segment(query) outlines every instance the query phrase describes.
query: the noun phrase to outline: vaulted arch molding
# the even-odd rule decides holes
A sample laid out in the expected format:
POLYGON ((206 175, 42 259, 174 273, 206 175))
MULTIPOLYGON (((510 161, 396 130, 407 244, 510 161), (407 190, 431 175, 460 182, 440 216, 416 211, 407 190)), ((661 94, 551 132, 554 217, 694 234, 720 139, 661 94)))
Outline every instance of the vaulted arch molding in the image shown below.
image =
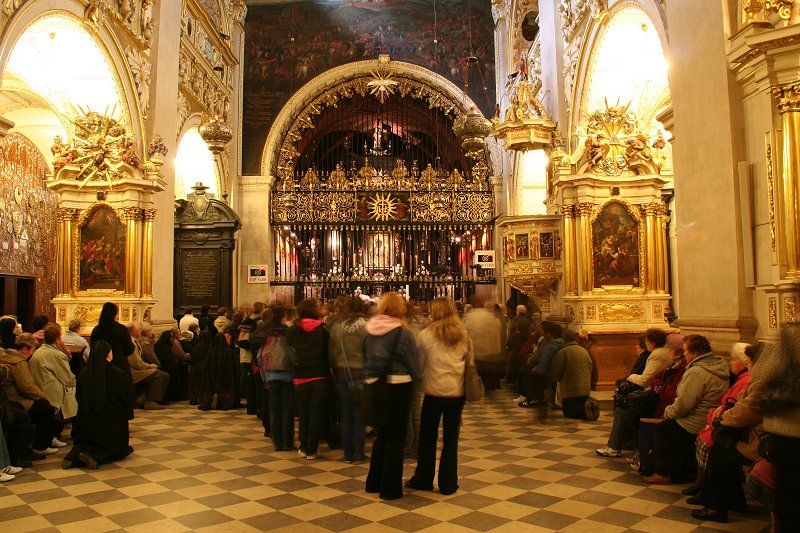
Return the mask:
MULTIPOLYGON (((589 109, 589 98, 595 81, 594 70, 603 40, 615 16, 626 10, 637 10, 645 15, 656 32, 664 58, 669 58, 669 53, 663 9, 657 0, 609 0, 607 9, 602 11, 597 18, 587 17, 586 28, 581 36, 580 32, 574 39, 580 39, 579 52, 576 64, 572 94, 567 95, 570 103, 569 118, 570 146, 574 149, 579 139, 576 135, 576 130, 586 124, 589 115, 598 109, 589 109)), ((666 97, 663 101, 653 103, 654 114, 671 106, 668 89, 666 97)), ((617 99, 609 94, 609 105, 616 105, 617 99)), ((619 62, 623 64, 631 59, 619 56, 619 62)), ((638 65, 630 64, 630 68, 635 69, 638 65)), ((629 102, 619 102, 623 106, 629 102)))
MULTIPOLYGON (((74 0, 47 0, 49 1, 24 2, 13 14, 2 29, 0 37, 0 72, 6 72, 8 62, 16 45, 25 32, 35 24, 50 17, 61 17, 74 21, 96 44, 106 63, 117 92, 119 104, 118 114, 125 120, 129 133, 135 138, 137 150, 140 154, 145 151, 144 118, 133 77, 121 43, 117 38, 110 26, 111 22, 101 16, 96 24, 84 18, 86 7, 85 3, 74 0)), ((69 68, 76 68, 75 64, 80 62, 80 58, 59 56, 58 60, 69 68)), ((92 109, 102 113, 106 109, 92 109)))
MULTIPOLYGON (((348 85, 352 86, 352 94, 358 94, 356 86, 361 85, 360 78, 364 84, 373 79, 376 72, 391 75, 391 79, 410 88, 411 96, 420 99, 426 99, 431 109, 436 108, 454 120, 467 112, 475 104, 461 89, 445 78, 427 69, 408 63, 382 59, 350 63, 327 71, 310 81, 296 92, 279 113, 270 129, 262 154, 261 174, 272 180, 279 176, 279 167, 284 168, 283 172, 294 172, 294 165, 287 164, 294 156, 289 145, 300 139, 295 137, 298 125, 309 120, 313 121, 319 115, 311 106, 316 103, 320 104, 319 111, 330 106, 320 99, 327 94, 336 94, 337 101, 342 96, 337 93, 348 85)), ((368 88, 367 95, 373 91, 373 86, 368 88)))

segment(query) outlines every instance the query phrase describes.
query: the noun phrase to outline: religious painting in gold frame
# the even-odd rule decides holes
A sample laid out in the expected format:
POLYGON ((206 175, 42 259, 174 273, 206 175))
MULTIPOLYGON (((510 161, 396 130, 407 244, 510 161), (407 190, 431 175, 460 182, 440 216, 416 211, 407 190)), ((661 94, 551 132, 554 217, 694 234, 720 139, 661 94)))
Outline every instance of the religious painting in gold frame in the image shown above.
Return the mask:
POLYGON ((639 224, 623 204, 619 202, 613 201, 606 204, 592 223, 593 247, 593 288, 601 288, 605 286, 623 286, 640 287, 639 224))
POLYGON ((515 256, 517 260, 523 259, 527 259, 530 257, 529 242, 529 235, 526 233, 522 234, 514 234, 515 252, 515 256))
POLYGON ((366 255, 364 259, 364 265, 368 271, 378 271, 391 269, 393 266, 394 253, 393 255, 393 235, 389 232, 374 232, 369 234, 366 249, 366 255))
POLYGON ((126 264, 126 233, 125 226, 114 209, 106 204, 99 204, 88 210, 78 228, 75 272, 77 290, 83 292, 124 292, 126 264))

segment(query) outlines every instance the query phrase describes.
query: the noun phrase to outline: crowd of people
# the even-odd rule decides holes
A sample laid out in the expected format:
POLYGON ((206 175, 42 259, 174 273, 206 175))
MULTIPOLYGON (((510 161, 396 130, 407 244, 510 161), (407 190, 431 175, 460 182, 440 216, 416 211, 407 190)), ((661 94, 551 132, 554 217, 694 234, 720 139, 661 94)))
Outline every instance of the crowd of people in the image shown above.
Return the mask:
POLYGON ((612 429, 607 446, 596 450, 597 455, 620 458, 627 449, 635 452, 627 460, 645 483, 663 485, 677 483, 688 484, 681 492, 688 497, 687 503, 700 506, 690 513, 695 519, 726 523, 729 511, 747 512, 746 494, 762 503, 772 514, 774 531, 792 531, 800 521, 800 515, 794 503, 799 492, 800 419, 800 325, 785 324, 778 344, 734 344, 729 357, 713 353, 709 342, 704 336, 671 334, 655 329, 648 330, 640 340, 641 351, 629 375, 618 382, 612 429))
MULTIPOLYGON (((565 417, 596 420, 598 405, 590 396, 592 361, 576 333, 519 306, 510 320, 494 302, 472 308, 446 298, 416 304, 391 291, 376 301, 359 297, 341 297, 327 304, 309 298, 294 306, 256 304, 239 308, 230 318, 223 307, 213 317, 206 306, 197 318, 189 308, 174 327, 156 337, 151 324, 119 324, 116 304, 106 302, 88 343, 79 333, 81 321, 70 322, 67 334, 44 316, 34 319, 34 333, 24 333, 13 317, 0 318, 0 425, 0 481, 11 481, 21 470, 73 443, 61 466, 91 468, 129 456, 128 424, 137 408, 157 411, 170 402, 187 401, 201 410, 244 408, 259 419, 276 452, 290 451, 307 460, 318 459, 322 440, 330 450, 343 449, 343 461, 355 464, 370 462, 365 490, 386 499, 402 498, 404 489, 433 491, 440 425, 443 433, 436 485, 444 495, 458 491, 458 441, 465 398, 465 368, 473 359, 488 391, 499 386, 501 378, 518 388, 520 407, 560 406, 565 417), (403 484, 403 463, 405 458, 417 458, 415 474, 403 484), (368 458, 365 444, 369 430, 375 438, 368 458), (71 425, 70 439, 61 437, 71 425)), ((640 352, 628 376, 618 381, 611 434, 606 445, 595 453, 614 459, 630 449, 629 464, 650 484, 683 483, 696 519, 727 522, 729 510, 746 511, 748 494, 772 511, 776 530, 788 532, 799 517, 794 505, 800 462, 800 325, 786 324, 778 344, 735 344, 729 357, 713 353, 707 338, 649 329, 640 339, 640 352)))

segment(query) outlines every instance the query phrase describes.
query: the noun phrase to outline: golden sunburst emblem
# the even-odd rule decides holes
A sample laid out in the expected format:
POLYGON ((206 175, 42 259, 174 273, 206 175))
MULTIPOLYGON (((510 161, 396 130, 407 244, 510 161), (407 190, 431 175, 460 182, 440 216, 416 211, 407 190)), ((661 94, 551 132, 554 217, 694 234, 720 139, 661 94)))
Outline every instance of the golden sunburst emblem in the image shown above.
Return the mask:
POLYGON ((396 207, 398 203, 397 199, 391 197, 391 194, 387 193, 378 193, 377 195, 369 199, 368 204, 370 208, 369 218, 378 221, 387 221, 395 216, 396 212, 396 207))
POLYGON ((395 87, 399 84, 395 80, 391 79, 391 74, 388 74, 377 72, 372 73, 373 78, 367 83, 371 95, 375 95, 382 105, 388 97, 394 94, 395 87))

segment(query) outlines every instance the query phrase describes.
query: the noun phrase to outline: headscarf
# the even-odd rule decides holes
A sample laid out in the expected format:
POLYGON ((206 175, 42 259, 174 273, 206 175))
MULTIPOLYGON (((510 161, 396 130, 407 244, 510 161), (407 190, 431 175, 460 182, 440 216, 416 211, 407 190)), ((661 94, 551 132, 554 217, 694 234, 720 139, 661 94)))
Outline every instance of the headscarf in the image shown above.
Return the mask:
POLYGON ((81 373, 81 383, 83 387, 91 387, 91 392, 82 391, 79 401, 81 402, 80 409, 87 414, 102 412, 105 408, 108 401, 108 397, 106 379, 107 356, 112 351, 110 346, 106 341, 99 340, 92 343, 90 350, 90 355, 85 368, 81 373))
POLYGON ((172 343, 172 330, 167 330, 162 332, 157 340, 154 345, 154 349, 157 350, 161 346, 165 346, 171 349, 172 343))
POLYGON ((106 302, 103 306, 100 314, 98 322, 98 326, 109 324, 116 321, 115 320, 118 313, 118 306, 112 302, 106 302))
POLYGON ((666 341, 666 345, 674 352, 676 358, 683 354, 683 346, 684 336, 676 333, 668 334, 666 341))
POLYGON ((3 318, 0 322, 0 347, 7 349, 15 349, 15 338, 14 331, 16 328, 17 324, 15 320, 11 318, 3 318))

